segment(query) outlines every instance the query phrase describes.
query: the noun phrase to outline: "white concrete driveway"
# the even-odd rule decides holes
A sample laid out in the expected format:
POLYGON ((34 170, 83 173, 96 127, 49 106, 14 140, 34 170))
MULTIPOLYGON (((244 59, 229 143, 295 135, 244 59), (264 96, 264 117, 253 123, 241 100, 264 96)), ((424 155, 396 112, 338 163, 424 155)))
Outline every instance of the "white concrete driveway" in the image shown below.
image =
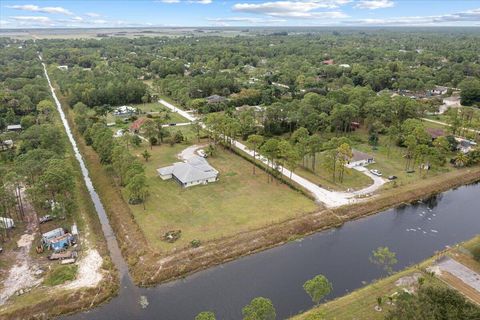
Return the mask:
POLYGON ((188 160, 189 159, 196 155, 196 151, 206 146, 206 145, 202 144, 204 145, 193 145, 188 147, 178 154, 178 158, 184 161, 188 160))

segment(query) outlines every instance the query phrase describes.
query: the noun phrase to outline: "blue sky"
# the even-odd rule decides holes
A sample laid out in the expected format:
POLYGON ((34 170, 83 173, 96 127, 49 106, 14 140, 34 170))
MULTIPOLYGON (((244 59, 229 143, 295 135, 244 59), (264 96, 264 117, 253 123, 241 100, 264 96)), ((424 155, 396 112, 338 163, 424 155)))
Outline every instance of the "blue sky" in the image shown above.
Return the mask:
POLYGON ((459 1, 455 0, 432 0, 428 1, 418 0, 158 0, 102 1, 84 0, 42 1, 11 1, 1 0, 0 5, 0 28, 38 28, 61 27, 114 27, 149 26, 349 26, 353 25, 366 26, 480 26, 480 0, 459 1))

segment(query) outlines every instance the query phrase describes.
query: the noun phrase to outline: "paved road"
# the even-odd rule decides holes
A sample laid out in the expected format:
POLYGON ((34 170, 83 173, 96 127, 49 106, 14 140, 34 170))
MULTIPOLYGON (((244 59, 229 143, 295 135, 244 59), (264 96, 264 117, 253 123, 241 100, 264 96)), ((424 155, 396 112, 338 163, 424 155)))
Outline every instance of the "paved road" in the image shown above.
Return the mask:
MULTIPOLYGON (((292 172, 286 168, 279 168, 283 175, 293 180, 307 190, 311 192, 317 201, 322 203, 328 207, 336 207, 360 201, 356 197, 360 195, 366 195, 372 193, 385 183, 385 180, 377 177, 373 178, 374 184, 364 189, 352 192, 339 192, 327 190, 292 172)), ((160 98, 159 102, 174 112, 177 112, 188 120, 193 121, 197 120, 197 118, 184 110, 178 108, 164 100, 160 98)), ((253 157, 253 151, 249 149, 243 144, 238 141, 234 140, 233 144, 236 148, 253 157)), ((260 155, 257 155, 257 159, 267 165, 274 167, 269 164, 265 158, 260 155)), ((369 176, 373 176, 366 170, 365 174, 369 176)), ((201 124, 203 128, 205 128, 205 124, 201 124)))
POLYGON ((474 271, 464 265, 449 257, 446 257, 436 264, 440 271, 445 271, 451 274, 460 280, 480 293, 480 275, 474 271))

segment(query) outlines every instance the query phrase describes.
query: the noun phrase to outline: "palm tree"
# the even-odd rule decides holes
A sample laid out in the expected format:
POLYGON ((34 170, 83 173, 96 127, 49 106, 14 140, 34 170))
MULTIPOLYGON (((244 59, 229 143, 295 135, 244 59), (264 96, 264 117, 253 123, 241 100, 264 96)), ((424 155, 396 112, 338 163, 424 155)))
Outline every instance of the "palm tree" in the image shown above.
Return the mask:
POLYGON ((148 162, 148 160, 151 156, 151 154, 145 149, 143 153, 142 154, 142 155, 146 162, 148 162))
POLYGON ((454 160, 454 163, 455 167, 463 167, 467 165, 470 159, 469 158, 466 154, 459 152, 461 153, 458 153, 454 160))

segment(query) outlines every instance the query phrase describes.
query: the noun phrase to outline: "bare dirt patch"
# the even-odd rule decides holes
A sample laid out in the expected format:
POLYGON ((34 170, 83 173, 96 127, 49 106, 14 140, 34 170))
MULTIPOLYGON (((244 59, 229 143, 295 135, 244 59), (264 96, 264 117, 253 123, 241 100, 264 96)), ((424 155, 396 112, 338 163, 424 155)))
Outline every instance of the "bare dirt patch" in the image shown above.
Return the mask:
POLYGON ((100 270, 102 265, 102 259, 100 255, 97 250, 89 249, 85 252, 85 256, 79 261, 78 265, 78 269, 77 278, 71 282, 63 286, 63 288, 68 289, 77 289, 87 287, 95 287, 103 278, 102 274, 100 270))

